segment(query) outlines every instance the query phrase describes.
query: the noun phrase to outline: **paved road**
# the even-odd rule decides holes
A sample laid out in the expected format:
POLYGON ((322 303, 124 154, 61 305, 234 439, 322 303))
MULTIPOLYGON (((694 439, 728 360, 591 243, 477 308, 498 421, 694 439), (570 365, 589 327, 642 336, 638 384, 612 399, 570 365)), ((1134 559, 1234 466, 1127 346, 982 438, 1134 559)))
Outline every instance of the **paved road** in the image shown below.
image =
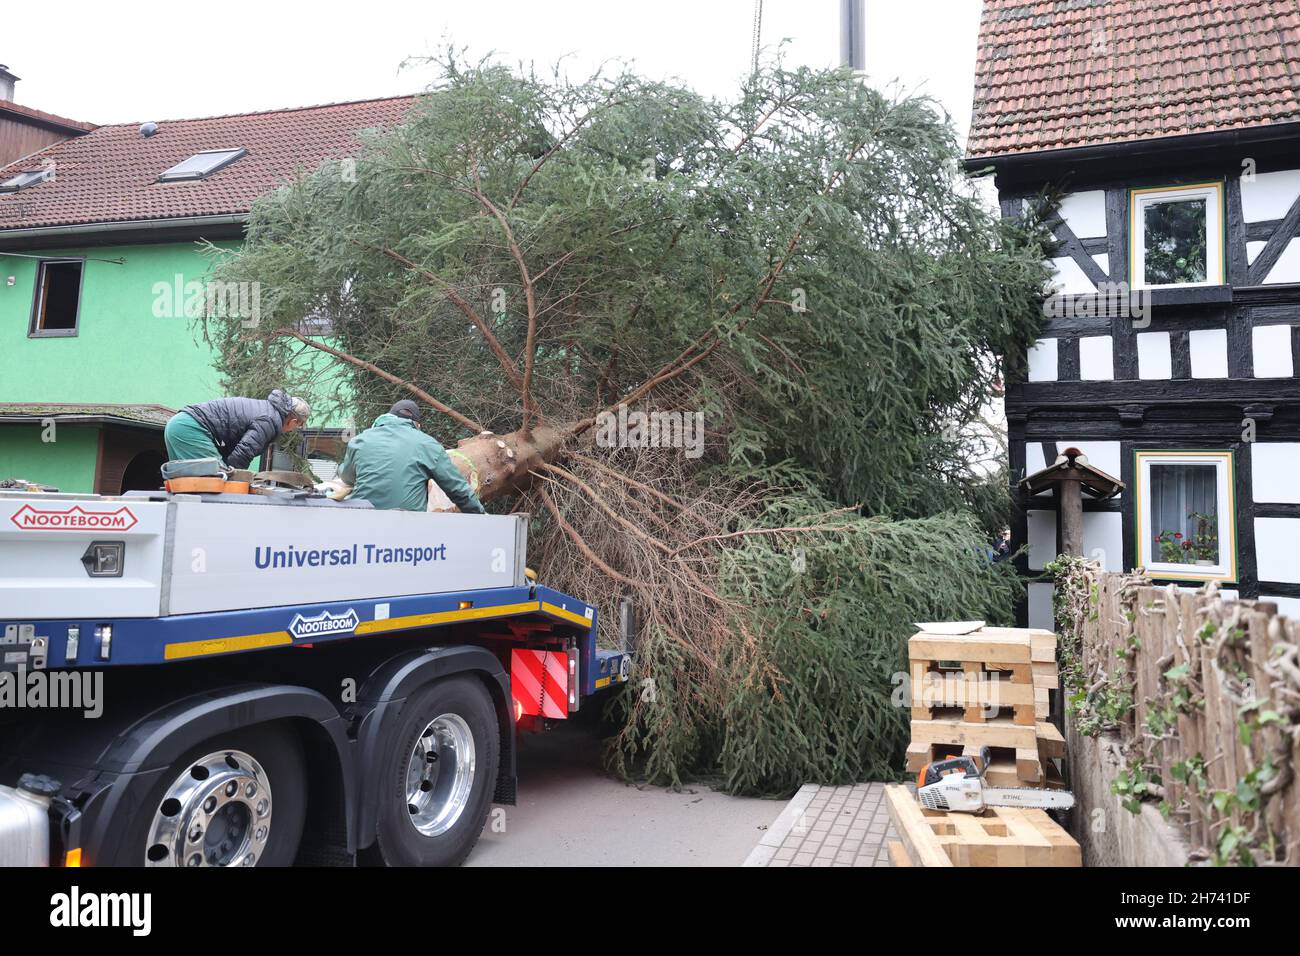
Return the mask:
POLYGON ((678 793, 662 788, 636 788, 608 776, 600 768, 600 744, 592 728, 569 723, 545 734, 521 736, 518 772, 519 806, 493 808, 482 836, 465 865, 472 866, 740 866, 784 807, 786 801, 731 797, 698 786, 678 793))

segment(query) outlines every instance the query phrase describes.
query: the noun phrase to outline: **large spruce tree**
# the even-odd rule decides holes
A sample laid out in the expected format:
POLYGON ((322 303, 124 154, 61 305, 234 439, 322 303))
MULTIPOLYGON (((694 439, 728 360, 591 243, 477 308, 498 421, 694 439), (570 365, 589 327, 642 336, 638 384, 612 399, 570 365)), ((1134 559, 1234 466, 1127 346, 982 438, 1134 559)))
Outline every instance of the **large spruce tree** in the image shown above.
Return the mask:
POLYGON ((913 620, 1006 617, 1018 591, 1012 573, 984 558, 987 531, 999 522, 997 478, 971 466, 971 432, 1005 371, 999 356, 1020 353, 1033 338, 1044 276, 1039 235, 989 215, 962 177, 952 128, 927 99, 884 97, 847 72, 766 68, 726 104, 627 73, 576 82, 452 60, 400 129, 372 136, 356 160, 326 166, 257 203, 243 248, 220 263, 222 278, 261 283, 261 323, 208 321, 233 391, 259 392, 279 383, 350 409, 361 427, 398 397, 414 395, 436 409, 434 429, 474 476, 491 507, 535 514, 529 559, 544 581, 596 604, 607 627, 620 596, 633 596, 641 625, 632 689, 620 699, 622 727, 610 750, 615 763, 661 781, 710 776, 734 792, 782 792, 808 779, 834 783, 881 776, 898 767, 909 713, 891 698, 913 620), (609 447, 620 408, 703 416, 702 447, 609 447))

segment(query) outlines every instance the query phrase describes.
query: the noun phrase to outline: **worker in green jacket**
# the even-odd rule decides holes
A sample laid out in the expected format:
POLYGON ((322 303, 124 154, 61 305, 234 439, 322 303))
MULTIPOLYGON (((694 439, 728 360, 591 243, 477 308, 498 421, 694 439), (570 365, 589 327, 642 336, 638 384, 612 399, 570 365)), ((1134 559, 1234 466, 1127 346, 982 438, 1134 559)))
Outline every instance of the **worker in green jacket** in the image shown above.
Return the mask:
POLYGON ((338 474, 339 479, 353 487, 349 497, 367 500, 380 509, 423 511, 427 509, 428 479, 433 479, 462 512, 484 514, 485 510, 469 483, 452 462, 443 446, 419 429, 420 409, 414 401, 404 399, 394 404, 388 413, 379 416, 371 427, 357 435, 350 441, 338 474))

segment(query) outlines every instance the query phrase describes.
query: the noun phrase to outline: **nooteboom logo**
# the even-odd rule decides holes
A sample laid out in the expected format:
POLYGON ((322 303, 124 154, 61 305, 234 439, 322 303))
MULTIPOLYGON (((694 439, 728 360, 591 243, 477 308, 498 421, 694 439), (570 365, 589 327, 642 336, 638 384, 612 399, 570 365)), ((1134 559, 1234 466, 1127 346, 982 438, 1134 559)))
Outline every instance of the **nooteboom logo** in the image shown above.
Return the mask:
POLYGON ((62 509, 36 509, 29 504, 25 504, 11 515, 11 520, 20 530, 102 530, 125 531, 135 526, 137 519, 130 509, 124 506, 112 511, 88 511, 77 505, 62 509))
POLYGON ((327 611, 313 617, 306 617, 300 614, 295 615, 288 628, 290 634, 296 639, 301 639, 354 632, 360 620, 354 609, 349 608, 347 612, 341 615, 334 615, 327 611))

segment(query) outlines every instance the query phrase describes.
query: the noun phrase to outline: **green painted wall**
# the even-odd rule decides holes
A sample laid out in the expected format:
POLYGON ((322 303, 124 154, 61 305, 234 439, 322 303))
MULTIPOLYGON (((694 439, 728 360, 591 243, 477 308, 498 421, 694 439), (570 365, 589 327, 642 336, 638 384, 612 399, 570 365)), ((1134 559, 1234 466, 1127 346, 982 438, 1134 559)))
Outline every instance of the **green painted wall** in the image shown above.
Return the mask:
POLYGON ((52 434, 36 424, 0 425, 0 478, 19 478, 56 487, 65 492, 93 492, 100 429, 92 426, 57 425, 52 434), (43 441, 52 436, 54 441, 43 441))
POLYGON ((173 408, 219 396, 219 379, 212 367, 212 354, 184 312, 185 296, 181 296, 179 315, 171 292, 160 292, 159 283, 171 289, 179 275, 181 283, 206 281, 212 261, 193 243, 41 250, 42 257, 85 257, 77 335, 68 337, 28 337, 38 260, 0 255, 0 402, 156 404, 173 408), (122 266, 100 260, 124 258, 122 266))
MULTIPOLYGON (((196 242, 92 247, 73 247, 29 253, 44 258, 84 258, 77 333, 72 336, 30 336, 29 332, 39 260, 0 254, 0 403, 99 404, 147 404, 175 408, 221 396, 220 378, 196 320, 214 262, 196 242)), ((60 428, 57 443, 40 443, 38 426, 0 425, 0 478, 16 477, 54 485, 65 491, 92 492, 98 440, 95 427, 60 428)), ((329 381, 328 357, 308 349, 300 359, 302 381, 329 381)), ((330 402, 317 402, 310 426, 316 429, 349 425, 345 412, 330 402)), ((216 244, 222 248, 238 248, 237 240, 216 244)))

